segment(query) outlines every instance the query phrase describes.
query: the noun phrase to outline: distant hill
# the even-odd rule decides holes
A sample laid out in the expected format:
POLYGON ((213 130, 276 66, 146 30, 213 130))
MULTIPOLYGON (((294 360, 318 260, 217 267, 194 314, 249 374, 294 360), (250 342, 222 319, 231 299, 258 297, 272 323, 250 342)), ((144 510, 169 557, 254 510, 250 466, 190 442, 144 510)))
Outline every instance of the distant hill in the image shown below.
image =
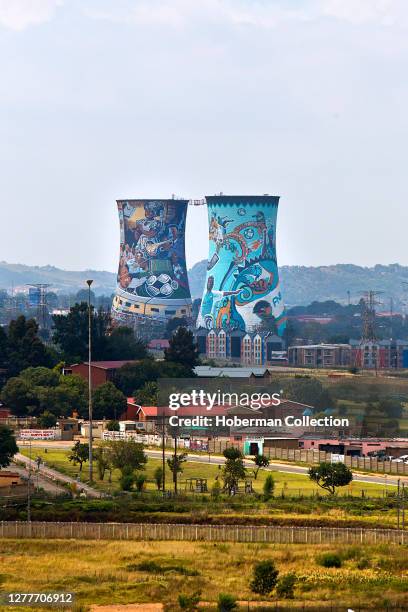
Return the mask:
MULTIPOLYGON (((296 266, 281 266, 280 271, 281 286, 286 304, 290 306, 299 305, 307 305, 314 301, 334 300, 343 303, 347 303, 347 291, 350 291, 351 301, 357 303, 363 291, 371 289, 384 292, 378 298, 384 305, 379 310, 389 310, 390 297, 394 298, 394 308, 401 310, 404 301, 408 301, 408 292, 404 290, 403 282, 408 282, 408 267, 397 264, 363 267, 350 264, 338 264, 334 265, 314 267, 296 266)), ((110 294, 115 290, 116 274, 110 272, 90 270, 80 271, 69 271, 50 266, 39 267, 0 262, 0 289, 23 286, 29 283, 49 283, 52 289, 73 294, 84 286, 86 278, 94 278, 93 288, 97 294, 110 294)), ((193 299, 201 297, 206 275, 206 261, 200 261, 189 270, 190 287, 193 299)))
POLYGON ((74 293, 85 286, 86 279, 91 278, 95 281, 92 288, 97 295, 106 294, 111 294, 114 289, 116 280, 116 275, 110 272, 90 270, 78 271, 69 271, 60 269, 49 265, 40 267, 21 264, 10 264, 6 262, 0 262, 0 289, 9 289, 13 286, 17 288, 22 287, 29 283, 46 283, 51 285, 50 290, 56 290, 66 293, 74 293))
MULTIPOLYGON (((394 308, 402 309, 404 300, 408 302, 408 292, 404 290, 403 282, 408 282, 408 266, 402 266, 398 264, 384 265, 377 265, 373 267, 363 267, 351 264, 337 264, 326 266, 313 267, 297 266, 281 266, 280 271, 281 286, 286 304, 290 306, 299 305, 307 305, 314 301, 334 300, 341 303, 347 303, 348 297, 346 291, 350 291, 351 302, 356 303, 360 298, 362 292, 370 289, 385 292, 377 297, 383 303, 379 310, 390 310, 390 297, 394 298, 394 308)), ((198 262, 189 272, 190 284, 193 297, 201 297, 206 271, 206 261, 198 262)))

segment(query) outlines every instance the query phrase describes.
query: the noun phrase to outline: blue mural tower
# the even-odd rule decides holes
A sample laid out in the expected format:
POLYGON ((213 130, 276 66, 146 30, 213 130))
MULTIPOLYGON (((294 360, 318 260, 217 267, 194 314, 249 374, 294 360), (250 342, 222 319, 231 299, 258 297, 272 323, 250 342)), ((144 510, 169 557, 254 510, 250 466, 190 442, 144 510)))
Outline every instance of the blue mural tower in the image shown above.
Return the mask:
POLYGON ((266 195, 262 196, 230 196, 221 195, 206 197, 209 223, 209 253, 206 278, 200 312, 197 321, 197 327, 209 330, 224 330, 227 334, 238 331, 245 332, 253 332, 259 329, 275 329, 279 335, 283 335, 286 321, 284 304, 280 287, 276 250, 276 227, 279 197, 266 195))

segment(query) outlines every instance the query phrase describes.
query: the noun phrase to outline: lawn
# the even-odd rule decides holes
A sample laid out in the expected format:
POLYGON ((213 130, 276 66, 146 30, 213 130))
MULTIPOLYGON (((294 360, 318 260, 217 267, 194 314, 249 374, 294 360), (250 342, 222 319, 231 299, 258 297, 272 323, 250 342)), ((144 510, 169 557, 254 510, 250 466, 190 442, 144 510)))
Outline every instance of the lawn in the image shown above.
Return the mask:
MULTIPOLYGON (((310 481, 307 475, 278 472, 278 468, 272 472, 275 483, 275 495, 300 496, 318 494, 326 494, 316 484, 310 481)), ((50 467, 58 470, 75 478, 79 475, 79 466, 75 466, 68 461, 68 451, 36 448, 31 451, 33 460, 39 456, 50 467)), ((219 466, 211 463, 200 463, 187 461, 183 466, 183 472, 180 478, 179 489, 181 493, 186 487, 185 481, 189 478, 195 477, 208 479, 208 488, 211 489, 217 476, 221 480, 221 470, 219 466)), ((380 485, 355 481, 340 491, 342 493, 360 497, 364 495, 368 497, 380 497, 384 495, 386 481, 384 479, 384 485, 380 485)), ((95 468, 95 486, 107 492, 112 492, 119 489, 119 480, 120 474, 118 470, 114 470, 112 476, 112 483, 108 483, 108 473, 103 481, 97 480, 97 472, 95 468)), ((162 465, 161 460, 149 457, 144 473, 147 477, 146 488, 150 490, 155 490, 156 486, 154 482, 154 472, 157 467, 162 465)), ((262 492, 264 482, 268 471, 260 470, 257 479, 252 482, 255 491, 262 492)), ((172 489, 172 474, 166 465, 166 483, 168 488, 172 489)), ((88 475, 88 464, 86 463, 83 468, 82 480, 86 483, 88 475)), ((21 447, 20 452, 26 456, 30 455, 28 449, 21 447)), ((253 477, 252 469, 248 467, 248 478, 253 477)), ((387 488, 390 492, 396 489, 389 484, 387 488)))
MULTIPOLYGON (((291 572, 296 573, 295 598, 279 602, 294 609, 313 604, 355 607, 363 605, 367 609, 380 610, 397 603, 403 610, 408 608, 408 547, 389 545, 365 546, 250 544, 171 542, 20 540, 1 540, 0 553, 2 563, 1 586, 2 591, 51 592, 75 592, 77 611, 85 612, 90 604, 118 604, 162 602, 168 611, 178 611, 178 595, 201 591, 201 600, 214 603, 220 593, 229 593, 243 602, 269 600, 271 611, 278 603, 275 593, 269 596, 260 596, 252 593, 249 586, 255 561, 272 559, 281 575, 291 572), (318 563, 319 555, 329 552, 336 553, 341 559, 341 568, 325 568, 318 563)), ((32 611, 42 608, 32 607, 26 609, 32 611)))

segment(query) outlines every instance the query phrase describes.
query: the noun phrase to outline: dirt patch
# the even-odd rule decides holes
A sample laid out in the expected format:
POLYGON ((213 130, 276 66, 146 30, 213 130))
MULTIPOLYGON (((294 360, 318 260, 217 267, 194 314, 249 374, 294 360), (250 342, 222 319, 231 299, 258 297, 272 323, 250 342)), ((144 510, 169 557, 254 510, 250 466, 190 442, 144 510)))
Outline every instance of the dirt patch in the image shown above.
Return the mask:
POLYGON ((92 605, 90 609, 93 612, 163 612, 164 609, 162 603, 146 603, 144 604, 139 604, 117 605, 92 605))

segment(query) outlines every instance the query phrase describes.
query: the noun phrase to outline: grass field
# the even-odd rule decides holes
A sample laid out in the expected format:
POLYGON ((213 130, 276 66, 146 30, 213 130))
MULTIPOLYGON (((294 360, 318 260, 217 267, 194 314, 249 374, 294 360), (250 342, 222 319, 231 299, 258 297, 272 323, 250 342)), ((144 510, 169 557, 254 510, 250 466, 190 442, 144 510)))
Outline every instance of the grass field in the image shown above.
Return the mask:
MULTIPOLYGON (((201 591, 201 601, 215 602, 220 592, 228 593, 243 601, 270 600, 272 610, 278 601, 274 593, 268 597, 255 595, 249 588, 254 562, 264 559, 273 559, 281 575, 291 572, 296 573, 295 599, 279 602, 292 608, 313 604, 335 604, 346 608, 361 605, 374 610, 381 610, 393 604, 399 604, 403 610, 408 608, 408 548, 388 545, 366 546, 321 546, 171 542, 133 542, 2 540, 0 544, 0 555, 2 563, 1 591, 56 592, 74 592, 76 596, 76 610, 85 612, 89 604, 117 604, 163 602, 168 611, 178 611, 178 595, 201 591), (318 556, 325 552, 339 553, 342 563, 341 568, 324 568, 318 562, 318 556)), ((31 611, 41 609, 30 607, 31 611)))
MULTIPOLYGON (((274 470, 273 475, 275 482, 275 496, 283 494, 290 496, 312 495, 314 493, 325 494, 325 492, 314 483, 310 481, 307 475, 284 473, 274 470)), ((79 466, 75 466, 68 461, 68 451, 34 448, 32 452, 32 460, 39 456, 50 467, 76 478, 79 474, 79 466)), ((185 488, 185 480, 192 477, 207 478, 209 490, 214 483, 217 475, 221 481, 221 470, 218 465, 207 463, 187 462, 183 466, 183 472, 180 478, 179 488, 182 492, 185 488)), ((380 485, 368 483, 354 482, 342 489, 341 493, 361 497, 363 493, 367 496, 382 497, 386 488, 386 479, 384 479, 384 485, 380 485)), ((114 470, 112 474, 112 483, 108 483, 108 473, 103 481, 97 480, 97 473, 95 469, 95 486, 107 492, 112 492, 119 489, 119 480, 120 474, 118 470, 114 470)), ((157 488, 154 482, 154 472, 157 467, 162 465, 160 459, 149 458, 144 473, 147 478, 146 487, 149 491, 157 488)), ((252 482, 255 491, 262 492, 263 485, 268 472, 260 469, 257 479, 252 482)), ((168 488, 172 488, 172 474, 167 466, 166 471, 166 480, 168 488)), ((84 464, 83 473, 81 479, 86 483, 88 475, 88 464, 84 464)), ((20 452, 26 456, 30 456, 27 448, 21 448, 20 452)), ((248 478, 253 477, 252 469, 248 467, 248 478)), ((388 491, 396 489, 388 484, 388 491)))

